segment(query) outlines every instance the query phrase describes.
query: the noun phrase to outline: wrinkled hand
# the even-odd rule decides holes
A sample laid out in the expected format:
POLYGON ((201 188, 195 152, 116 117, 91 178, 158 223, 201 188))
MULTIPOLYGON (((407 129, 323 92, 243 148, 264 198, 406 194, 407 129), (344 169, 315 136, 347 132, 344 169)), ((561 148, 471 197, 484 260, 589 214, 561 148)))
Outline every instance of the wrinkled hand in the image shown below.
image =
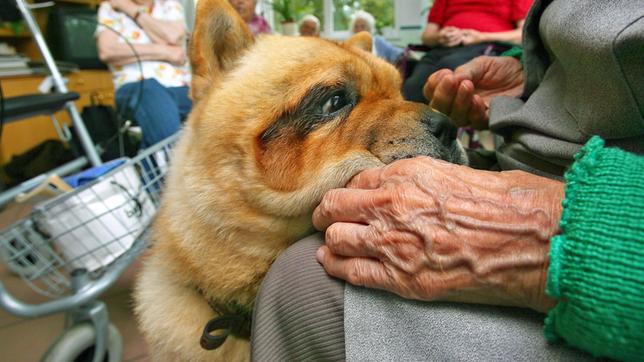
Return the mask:
POLYGON ((438 43, 444 47, 453 47, 461 44, 462 38, 462 34, 461 30, 455 27, 448 26, 443 28, 439 31, 438 43))
POLYGON ((166 55, 166 61, 174 65, 179 66, 184 65, 187 61, 187 56, 185 51, 182 46, 164 45, 165 49, 163 50, 166 55))
POLYGON ((449 116, 458 127, 471 126, 477 129, 486 129, 489 121, 488 109, 491 97, 504 95, 516 97, 521 95, 524 86, 523 67, 517 59, 510 57, 492 56, 480 56, 452 71, 448 69, 442 69, 430 75, 423 89, 424 95, 430 102, 431 107, 449 116))
POLYGON ((386 290, 407 298, 422 300, 443 300, 530 307, 544 312, 555 303, 544 295, 550 238, 557 233, 564 188, 562 183, 519 171, 505 172, 480 171, 424 157, 396 161, 384 167, 365 171, 355 176, 344 189, 330 190, 313 213, 313 223, 318 230, 325 230, 326 243, 318 251, 317 258, 329 274, 355 285, 386 290))

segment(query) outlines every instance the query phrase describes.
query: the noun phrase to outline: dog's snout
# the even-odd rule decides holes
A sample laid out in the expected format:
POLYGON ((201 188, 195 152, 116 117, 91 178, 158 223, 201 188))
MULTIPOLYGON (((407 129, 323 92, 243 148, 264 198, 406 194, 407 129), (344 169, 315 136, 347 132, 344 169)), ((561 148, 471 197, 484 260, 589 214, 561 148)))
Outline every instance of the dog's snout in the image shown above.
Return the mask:
POLYGON ((425 112, 422 118, 422 122, 428 126, 430 132, 445 146, 449 146, 453 143, 456 138, 457 134, 457 128, 448 117, 440 113, 431 111, 433 112, 425 112))

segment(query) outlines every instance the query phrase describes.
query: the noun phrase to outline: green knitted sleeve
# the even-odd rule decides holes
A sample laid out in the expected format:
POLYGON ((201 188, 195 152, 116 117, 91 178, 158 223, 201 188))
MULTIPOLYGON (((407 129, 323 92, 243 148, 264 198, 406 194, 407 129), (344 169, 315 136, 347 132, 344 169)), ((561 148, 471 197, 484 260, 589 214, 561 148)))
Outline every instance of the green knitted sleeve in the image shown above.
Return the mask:
POLYGON ((550 261, 546 291, 550 296, 560 300, 556 307, 550 311, 545 321, 545 336, 550 341, 562 340, 593 355, 631 361, 644 359, 644 158, 615 148, 605 148, 602 138, 593 137, 576 156, 576 161, 566 176, 567 186, 560 225, 562 232, 551 240, 550 261))
POLYGON ((515 58, 521 62, 522 65, 523 63, 523 48, 520 46, 514 45, 509 49, 500 54, 500 56, 506 56, 515 58))

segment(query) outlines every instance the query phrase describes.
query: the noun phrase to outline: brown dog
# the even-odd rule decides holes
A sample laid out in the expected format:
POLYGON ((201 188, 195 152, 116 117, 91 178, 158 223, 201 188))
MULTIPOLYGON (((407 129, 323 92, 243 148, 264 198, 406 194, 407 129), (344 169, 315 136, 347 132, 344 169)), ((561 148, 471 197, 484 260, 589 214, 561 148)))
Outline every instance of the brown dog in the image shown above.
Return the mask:
POLYGON ((195 106, 175 151, 161 210, 154 226, 154 243, 135 288, 136 310, 140 325, 156 360, 183 361, 213 360, 234 361, 250 359, 248 338, 231 336, 216 350, 208 351, 201 348, 199 342, 205 324, 220 313, 249 312, 261 280, 277 255, 292 243, 312 232, 311 212, 327 190, 341 187, 358 172, 402 158, 425 155, 460 163, 466 162, 462 149, 455 141, 455 129, 448 120, 423 105, 404 101, 400 93, 401 78, 393 67, 359 47, 370 47, 371 38, 362 33, 343 44, 312 38, 267 36, 255 41, 243 22, 226 0, 201 0, 198 5, 195 31, 191 43, 191 59, 194 73, 192 94, 195 106))

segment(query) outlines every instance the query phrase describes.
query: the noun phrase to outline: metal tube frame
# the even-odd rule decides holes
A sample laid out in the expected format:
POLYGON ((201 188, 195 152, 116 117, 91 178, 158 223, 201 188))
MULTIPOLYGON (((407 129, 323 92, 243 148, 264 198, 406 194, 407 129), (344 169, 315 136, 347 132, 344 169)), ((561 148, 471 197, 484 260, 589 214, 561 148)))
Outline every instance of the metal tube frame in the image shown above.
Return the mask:
POLYGON ((109 288, 145 248, 145 240, 141 235, 135 243, 117 262, 104 272, 102 276, 88 285, 84 285, 74 294, 58 299, 38 304, 30 304, 22 302, 11 295, 6 289, 2 282, 0 282, 0 306, 12 314, 23 317, 32 318, 40 317, 65 311, 88 304, 109 288))
MULTIPOLYGON (((36 43, 51 74, 56 90, 61 93, 69 93, 65 84, 62 76, 56 65, 38 25, 35 20, 27 3, 23 0, 15 0, 16 4, 22 15, 36 43)), ((96 150, 93 142, 77 110, 73 101, 66 103, 65 107, 74 125, 76 132, 90 162, 94 167, 102 164, 101 160, 96 150)))
POLYGON ((72 283, 74 294, 60 299, 38 304, 30 304, 22 302, 11 295, 5 288, 2 282, 0 282, 0 306, 14 315, 31 318, 39 317, 67 311, 72 325, 90 320, 95 328, 95 346, 93 362, 101 362, 106 351, 109 333, 109 317, 107 308, 104 302, 95 299, 101 294, 106 291, 146 247, 143 233, 129 251, 97 280, 91 282, 85 270, 76 270, 72 272, 72 283))
MULTIPOLYGON (((93 362, 102 362, 107 348, 109 317, 108 311, 105 303, 99 300, 95 300, 70 311, 68 315, 74 325, 90 320, 94 327, 95 333, 94 353, 93 362)), ((72 286, 75 293, 80 293, 91 282, 86 269, 72 271, 72 286)))

